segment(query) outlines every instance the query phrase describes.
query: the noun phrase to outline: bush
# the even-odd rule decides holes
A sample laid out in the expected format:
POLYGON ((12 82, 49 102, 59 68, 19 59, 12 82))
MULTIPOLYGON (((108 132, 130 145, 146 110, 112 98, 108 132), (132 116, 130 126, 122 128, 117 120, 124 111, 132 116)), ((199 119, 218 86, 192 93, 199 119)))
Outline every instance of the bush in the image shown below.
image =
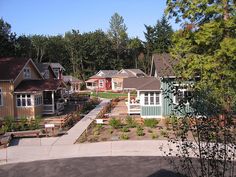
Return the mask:
POLYGON ((152 135, 152 139, 157 139, 159 137, 157 133, 153 132, 152 135))
POLYGON ((120 137, 120 139, 127 140, 129 139, 128 135, 124 133, 122 133, 120 137))
POLYGON ((166 130, 161 130, 160 134, 162 135, 160 136, 167 137, 168 135, 168 134, 166 130))
POLYGON ((124 126, 122 129, 123 132, 129 132, 129 127, 128 126, 124 126))
POLYGON ((137 130, 136 132, 138 136, 144 136, 143 128, 140 126, 139 127, 138 125, 137 130))
POLYGON ((148 133, 153 133, 152 129, 148 129, 148 133))
POLYGON ((147 127, 155 128, 156 126, 159 122, 159 120, 155 119, 145 119, 144 121, 144 125, 147 127))
POLYGON ((133 128, 136 127, 137 123, 135 119, 130 116, 127 116, 126 119, 126 123, 129 128, 133 128))
POLYGON ((111 134, 114 132, 113 128, 110 128, 109 131, 110 135, 111 134))
POLYGON ((121 124, 121 121, 118 119, 113 118, 109 120, 109 125, 116 129, 120 128, 121 124))

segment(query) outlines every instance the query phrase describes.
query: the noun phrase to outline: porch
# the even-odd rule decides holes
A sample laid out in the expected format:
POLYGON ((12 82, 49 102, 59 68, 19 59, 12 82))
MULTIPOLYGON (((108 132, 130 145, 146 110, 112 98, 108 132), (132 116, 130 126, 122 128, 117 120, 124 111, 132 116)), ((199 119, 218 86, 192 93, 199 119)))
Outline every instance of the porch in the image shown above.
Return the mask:
POLYGON ((58 115, 62 113, 64 109, 65 102, 63 97, 62 90, 59 90, 55 91, 44 91, 43 94, 43 115, 47 115, 56 114, 58 115))
POLYGON ((94 90, 98 89, 98 80, 96 79, 90 79, 84 82, 86 82, 86 88, 90 90, 94 90))
POLYGON ((128 99, 126 103, 128 109, 128 113, 129 115, 136 114, 140 115, 141 111, 140 100, 139 95, 139 91, 137 91, 137 97, 133 97, 133 95, 131 98, 131 94, 129 89, 128 92, 128 99))

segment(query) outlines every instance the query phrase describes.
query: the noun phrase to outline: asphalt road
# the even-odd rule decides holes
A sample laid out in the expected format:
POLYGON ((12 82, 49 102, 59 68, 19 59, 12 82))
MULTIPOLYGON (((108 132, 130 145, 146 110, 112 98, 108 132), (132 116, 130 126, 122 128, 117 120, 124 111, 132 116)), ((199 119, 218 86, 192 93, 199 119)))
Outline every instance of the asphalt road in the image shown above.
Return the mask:
MULTIPOLYGON (((173 172, 173 168, 170 164, 170 160, 162 157, 87 157, 85 158, 75 158, 55 160, 39 161, 32 162, 26 163, 21 163, 4 165, 0 166, 0 177, 178 177, 183 176, 173 172)), ((174 160, 178 165, 178 159, 176 158, 174 160)))

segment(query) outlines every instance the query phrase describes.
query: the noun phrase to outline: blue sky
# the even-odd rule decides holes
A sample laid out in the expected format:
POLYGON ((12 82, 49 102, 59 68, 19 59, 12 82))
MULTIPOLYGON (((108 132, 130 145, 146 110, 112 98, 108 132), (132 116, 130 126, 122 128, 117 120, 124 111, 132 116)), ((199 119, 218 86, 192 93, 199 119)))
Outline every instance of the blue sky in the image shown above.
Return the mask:
MULTIPOLYGON (((137 36, 144 40, 143 30, 144 32, 145 30, 144 24, 150 25, 154 25, 158 19, 160 19, 164 12, 166 0, 0 0, 0 17, 12 25, 12 31, 17 33, 18 35, 25 34, 40 34, 51 35, 62 34, 72 29, 78 29, 82 32, 86 32, 93 31, 97 29, 102 29, 103 31, 107 31, 109 27, 109 21, 112 15, 117 12, 124 17, 125 23, 128 28, 128 33, 130 37, 135 37, 137 36)), ((174 29, 178 29, 178 25, 170 21, 174 29)))

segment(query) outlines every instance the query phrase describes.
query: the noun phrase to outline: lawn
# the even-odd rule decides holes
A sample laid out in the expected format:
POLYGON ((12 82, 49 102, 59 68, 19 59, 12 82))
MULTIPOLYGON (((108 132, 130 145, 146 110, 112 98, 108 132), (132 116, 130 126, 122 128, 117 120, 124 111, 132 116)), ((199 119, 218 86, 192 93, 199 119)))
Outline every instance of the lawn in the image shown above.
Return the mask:
MULTIPOLYGON (((126 93, 121 93, 107 92, 98 92, 98 94, 95 92, 93 92, 92 91, 91 96, 103 98, 112 99, 123 97, 127 97, 129 95, 126 93)), ((130 94, 133 96, 135 96, 135 94, 130 94)))

